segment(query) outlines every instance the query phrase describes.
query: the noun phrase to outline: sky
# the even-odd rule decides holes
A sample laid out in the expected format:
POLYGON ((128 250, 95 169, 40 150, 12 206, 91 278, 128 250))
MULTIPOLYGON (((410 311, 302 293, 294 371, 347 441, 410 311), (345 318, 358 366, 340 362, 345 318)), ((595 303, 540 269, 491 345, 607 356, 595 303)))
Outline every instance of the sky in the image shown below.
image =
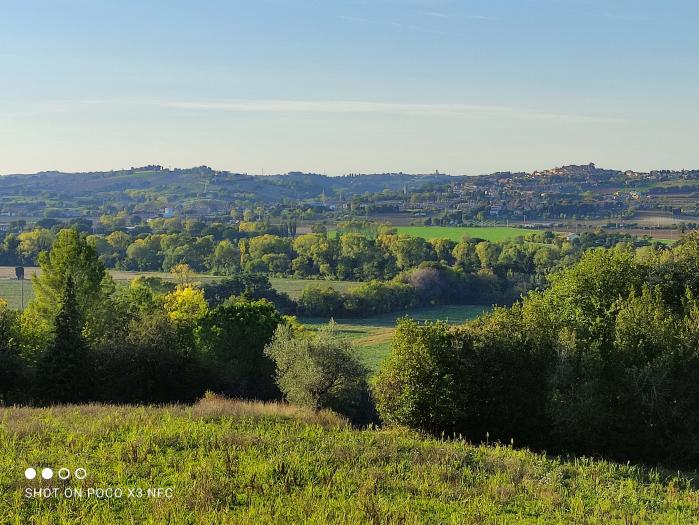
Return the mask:
POLYGON ((390 172, 476 174, 498 171, 524 171, 591 162, 604 167, 642 170, 699 168, 699 2, 693 0, 339 0, 0 0, 0 174, 53 170, 78 171, 117 169, 152 164, 174 167, 204 166, 252 174, 303 171, 329 174, 390 172))

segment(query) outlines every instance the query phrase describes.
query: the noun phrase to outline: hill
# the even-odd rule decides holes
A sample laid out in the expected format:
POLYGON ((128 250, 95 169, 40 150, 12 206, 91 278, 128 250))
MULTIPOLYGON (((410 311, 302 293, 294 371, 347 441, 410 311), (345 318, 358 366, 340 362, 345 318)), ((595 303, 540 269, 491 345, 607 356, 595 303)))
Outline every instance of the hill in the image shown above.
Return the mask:
POLYGON ((440 440, 398 429, 356 430, 330 412, 311 412, 286 405, 264 405, 210 397, 191 407, 179 405, 164 407, 66 406, 43 409, 7 408, 0 411, 0 489, 6 497, 0 500, 0 513, 6 523, 171 523, 175 524, 254 523, 691 523, 699 517, 699 491, 685 478, 650 470, 586 459, 562 460, 504 446, 474 446, 459 440, 440 440), (55 474, 52 480, 25 480, 24 469, 49 466, 55 474), (123 496, 99 500, 88 488, 123 488, 123 496), (85 479, 57 480, 60 469, 85 469, 85 479), (57 488, 49 497, 26 497, 26 489, 57 488), (65 498, 66 489, 76 497, 65 498), (82 488, 83 498, 74 495, 82 488))
POLYGON ((7 175, 0 177, 0 209, 18 216, 39 216, 47 209, 56 208, 63 212, 63 216, 70 216, 71 209, 78 216, 87 210, 107 203, 111 206, 134 206, 136 211, 162 212, 162 206, 175 206, 191 212, 216 211, 230 207, 230 201, 241 200, 266 203, 278 202, 283 199, 316 199, 325 194, 329 196, 361 194, 368 192, 395 191, 418 188, 427 183, 444 183, 451 179, 446 175, 417 175, 395 174, 357 175, 335 177, 294 172, 288 174, 263 176, 217 171, 205 166, 185 169, 166 169, 160 166, 146 166, 126 170, 80 173, 45 172, 22 175, 7 175))

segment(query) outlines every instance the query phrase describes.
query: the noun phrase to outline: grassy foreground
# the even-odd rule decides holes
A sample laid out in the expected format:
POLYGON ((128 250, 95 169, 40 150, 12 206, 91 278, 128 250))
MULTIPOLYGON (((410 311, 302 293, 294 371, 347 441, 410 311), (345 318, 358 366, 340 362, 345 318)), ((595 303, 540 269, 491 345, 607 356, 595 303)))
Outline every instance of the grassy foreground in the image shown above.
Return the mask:
POLYGON ((209 398, 193 406, 150 407, 74 406, 45 409, 11 408, 0 410, 0 516, 5 524, 40 524, 171 523, 175 524, 272 523, 460 523, 695 523, 699 517, 699 492, 685 477, 663 477, 659 472, 589 460, 563 461, 507 447, 472 446, 464 442, 430 439, 402 430, 355 430, 330 412, 315 413, 284 405, 266 405, 209 398), (24 469, 30 466, 86 470, 85 480, 25 480, 24 469), (119 498, 65 498, 65 489, 121 487, 125 494, 119 498), (58 495, 47 498, 25 497, 26 488, 57 488, 58 495), (171 497, 147 497, 147 488, 172 489, 171 497), (128 489, 143 489, 142 497, 128 496, 128 489))

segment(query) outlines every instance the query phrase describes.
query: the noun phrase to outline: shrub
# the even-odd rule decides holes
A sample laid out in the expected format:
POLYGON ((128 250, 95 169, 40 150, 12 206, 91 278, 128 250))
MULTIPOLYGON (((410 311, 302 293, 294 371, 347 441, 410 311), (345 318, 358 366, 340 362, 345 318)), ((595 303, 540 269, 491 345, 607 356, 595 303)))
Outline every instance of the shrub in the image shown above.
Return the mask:
POLYGON ((315 284, 305 287, 298 301, 299 314, 314 316, 333 316, 343 313, 343 297, 341 293, 330 286, 323 286, 315 284))
POLYGON ((372 281, 346 291, 344 302, 344 308, 347 314, 355 316, 370 316, 397 311, 415 306, 415 298, 411 285, 393 281, 386 282, 372 281))
POLYGON ((366 370, 357 357, 350 343, 338 337, 334 322, 332 322, 311 337, 301 338, 295 337, 291 327, 283 325, 278 327, 271 343, 265 348, 265 352, 276 364, 276 382, 286 399, 293 404, 310 407, 316 410, 330 408, 351 418, 358 418, 367 399, 366 370))

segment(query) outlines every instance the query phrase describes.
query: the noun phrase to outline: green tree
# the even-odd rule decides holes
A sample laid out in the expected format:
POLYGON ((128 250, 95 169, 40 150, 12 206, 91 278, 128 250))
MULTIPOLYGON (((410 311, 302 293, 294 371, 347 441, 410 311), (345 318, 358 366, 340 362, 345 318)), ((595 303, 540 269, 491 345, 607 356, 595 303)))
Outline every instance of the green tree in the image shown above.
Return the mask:
POLYGON ((60 303, 60 308, 55 320, 55 327, 52 343, 40 358, 37 373, 37 387, 40 398, 49 403, 74 403, 90 400, 92 393, 92 365, 87 345, 82 333, 83 327, 83 316, 79 307, 76 292, 77 288, 71 275, 67 275, 60 303))
POLYGON ((324 286, 313 284, 305 287, 298 301, 298 306, 301 314, 313 316, 320 316, 324 317, 336 315, 342 312, 343 304, 343 299, 342 294, 331 286, 324 286))
POLYGON ((274 364, 264 353, 264 347, 271 339, 277 326, 283 323, 283 319, 271 303, 265 300, 249 301, 239 298, 231 298, 218 307, 208 311, 200 321, 195 333, 197 348, 215 374, 214 380, 215 388, 229 395, 249 398, 268 399, 278 397, 279 392, 274 382, 274 364))
POLYGON ((265 347, 265 352, 276 364, 276 382, 284 396, 291 403, 310 407, 316 410, 329 408, 351 417, 356 417, 361 409, 363 401, 367 399, 366 370, 361 363, 350 343, 339 337, 333 321, 310 337, 303 338, 295 337, 292 326, 282 325, 277 328, 273 340, 265 347))
POLYGON ((212 273, 222 275, 232 275, 240 270, 240 251, 237 245, 226 239, 218 243, 210 257, 209 265, 211 269, 212 273))
POLYGON ((19 319, 17 312, 9 308, 6 301, 0 299, 0 403, 8 403, 15 397, 22 383, 23 375, 25 368, 24 363, 20 355, 20 341, 21 335, 19 319))
POLYGON ((66 229, 60 231, 50 252, 42 252, 39 257, 41 274, 33 276, 34 297, 27 308, 26 315, 37 320, 41 329, 50 331, 53 326, 54 320, 62 304, 62 300, 69 278, 73 284, 77 310, 84 325, 86 335, 90 341, 97 341, 104 333, 111 319, 110 297, 115 289, 114 282, 99 259, 95 250, 76 229, 66 229))
POLYGON ((455 429, 460 419, 463 406, 469 401, 459 383, 464 371, 460 351, 456 343, 454 331, 444 322, 420 324, 412 320, 404 319, 398 322, 391 346, 391 353, 383 363, 373 382, 373 390, 379 414, 384 421, 436 433, 455 429))

